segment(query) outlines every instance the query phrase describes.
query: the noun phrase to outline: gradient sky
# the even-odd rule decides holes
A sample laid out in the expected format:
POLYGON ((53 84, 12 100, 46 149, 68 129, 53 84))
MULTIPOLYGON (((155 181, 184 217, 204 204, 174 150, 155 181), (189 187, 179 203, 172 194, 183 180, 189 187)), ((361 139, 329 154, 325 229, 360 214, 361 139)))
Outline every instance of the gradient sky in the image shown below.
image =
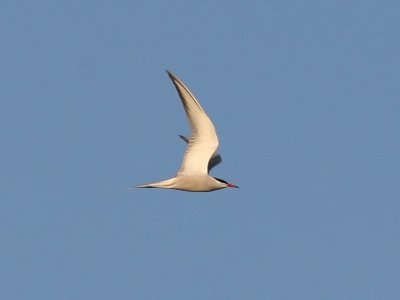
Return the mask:
POLYGON ((400 135, 400 17, 400 3, 395 1, 82 1, 6 1, 0 2, 0 137, 1 141, 0 202, 0 299, 261 299, 352 299, 400 299, 400 135), (191 193, 163 190, 127 190, 129 186, 170 178, 178 170, 185 147, 177 134, 190 134, 181 102, 164 69, 169 69, 185 82, 200 101, 217 127, 224 161, 211 174, 241 187, 208 193, 191 193))

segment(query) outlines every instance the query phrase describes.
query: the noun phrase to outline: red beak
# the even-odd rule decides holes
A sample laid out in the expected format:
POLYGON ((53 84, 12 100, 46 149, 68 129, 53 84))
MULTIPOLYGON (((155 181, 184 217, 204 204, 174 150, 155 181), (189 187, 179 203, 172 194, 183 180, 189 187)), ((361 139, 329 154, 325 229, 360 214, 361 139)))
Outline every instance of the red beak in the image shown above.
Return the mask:
POLYGON ((229 184, 228 182, 227 187, 234 188, 239 188, 239 187, 233 184, 229 184))

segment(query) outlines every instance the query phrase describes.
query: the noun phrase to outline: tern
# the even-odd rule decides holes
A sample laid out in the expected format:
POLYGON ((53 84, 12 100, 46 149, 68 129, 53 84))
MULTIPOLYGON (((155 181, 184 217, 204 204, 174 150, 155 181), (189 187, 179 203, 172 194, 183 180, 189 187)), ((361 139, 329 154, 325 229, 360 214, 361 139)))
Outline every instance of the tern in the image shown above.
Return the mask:
POLYGON ((167 70, 168 75, 175 87, 179 95, 185 111, 192 133, 191 138, 179 135, 187 144, 186 151, 180 169, 175 177, 170 179, 154 183, 146 184, 137 186, 137 188, 153 188, 172 189, 191 192, 206 192, 213 191, 225 188, 238 188, 238 186, 229 183, 221 179, 209 175, 210 170, 222 161, 222 159, 218 152, 219 140, 214 125, 199 102, 183 82, 167 70))

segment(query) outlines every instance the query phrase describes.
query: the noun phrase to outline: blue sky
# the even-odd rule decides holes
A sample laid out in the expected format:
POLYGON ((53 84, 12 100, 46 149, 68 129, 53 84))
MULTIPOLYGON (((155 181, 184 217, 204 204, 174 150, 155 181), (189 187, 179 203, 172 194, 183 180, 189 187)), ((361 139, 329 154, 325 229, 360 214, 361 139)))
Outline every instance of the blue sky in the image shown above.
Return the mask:
POLYGON ((2 1, 0 5, 0 136, 1 140, 0 205, 0 299, 385 299, 399 299, 400 255, 399 187, 400 169, 399 5, 396 1, 351 1, 2 1), (189 129, 177 94, 164 69, 170 69, 185 82, 201 102, 218 129, 224 162, 213 170, 213 175, 238 185, 241 189, 230 189, 209 193, 188 193, 164 190, 127 190, 129 186, 170 178, 178 170, 185 147, 178 134, 189 134, 189 129))

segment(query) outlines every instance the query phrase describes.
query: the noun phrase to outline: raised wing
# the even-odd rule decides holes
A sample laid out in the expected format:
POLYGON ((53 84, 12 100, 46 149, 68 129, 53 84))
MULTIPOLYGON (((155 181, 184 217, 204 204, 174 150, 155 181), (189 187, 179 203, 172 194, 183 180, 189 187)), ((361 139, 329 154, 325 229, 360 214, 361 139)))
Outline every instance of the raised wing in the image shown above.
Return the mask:
MULTIPOLYGON (((214 169, 214 167, 222 162, 222 158, 220 154, 217 152, 215 152, 212 156, 210 160, 209 159, 208 168, 208 172, 210 172, 213 167, 214 169)), ((187 143, 189 143, 189 138, 185 136, 181 135, 178 136, 187 143)))
POLYGON ((216 153, 219 143, 217 135, 213 124, 208 116, 197 100, 187 87, 175 76, 167 70, 169 76, 176 88, 180 97, 188 119, 192 131, 192 135, 189 141, 182 163, 181 168, 178 173, 179 174, 196 175, 208 174, 208 168, 209 162, 214 153, 216 153))

